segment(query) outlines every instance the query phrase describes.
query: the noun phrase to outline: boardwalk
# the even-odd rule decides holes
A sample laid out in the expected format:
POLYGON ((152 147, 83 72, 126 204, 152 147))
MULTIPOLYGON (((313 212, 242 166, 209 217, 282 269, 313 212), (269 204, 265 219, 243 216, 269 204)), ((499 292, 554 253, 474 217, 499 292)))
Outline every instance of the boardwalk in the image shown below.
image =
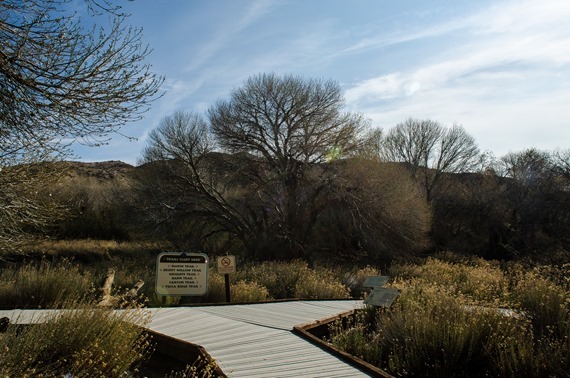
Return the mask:
MULTIPOLYGON (((369 376, 292 333, 294 326, 333 316, 363 306, 361 301, 341 300, 343 301, 297 301, 242 305, 186 307, 151 309, 153 316, 148 327, 157 332, 203 346, 229 377, 365 377, 369 376)), ((28 322, 33 314, 38 312, 14 310, 16 311, 0 311, 0 316, 19 317, 19 322, 28 322)))

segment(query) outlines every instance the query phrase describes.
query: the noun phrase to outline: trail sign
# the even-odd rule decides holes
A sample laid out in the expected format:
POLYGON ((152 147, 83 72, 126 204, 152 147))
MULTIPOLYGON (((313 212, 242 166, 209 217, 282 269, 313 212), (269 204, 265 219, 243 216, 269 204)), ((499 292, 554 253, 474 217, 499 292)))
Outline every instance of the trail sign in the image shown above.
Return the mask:
POLYGON ((157 294, 165 296, 200 296, 205 295, 208 289, 208 259, 207 255, 200 253, 165 252, 158 255, 157 260, 156 290, 157 294))
POLYGON ((371 305, 379 307, 390 307, 395 300, 400 294, 397 289, 383 287, 387 282, 389 280, 389 276, 371 276, 366 278, 363 284, 364 287, 372 287, 373 289, 368 296, 364 301, 365 304, 371 305))
POLYGON ((221 274, 227 274, 234 273, 236 270, 236 261, 235 256, 229 255, 227 256, 221 256, 217 258, 217 264, 218 272, 221 274))
POLYGON ((375 287, 372 291, 364 301, 365 304, 367 304, 379 307, 390 307, 394 301, 400 294, 398 290, 391 288, 375 287))

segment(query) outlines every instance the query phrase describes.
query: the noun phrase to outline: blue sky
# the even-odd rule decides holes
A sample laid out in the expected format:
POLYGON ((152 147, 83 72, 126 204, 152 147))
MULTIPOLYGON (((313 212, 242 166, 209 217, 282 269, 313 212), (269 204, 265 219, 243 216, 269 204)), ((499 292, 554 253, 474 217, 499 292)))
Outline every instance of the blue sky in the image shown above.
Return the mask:
POLYGON ((154 50, 147 60, 158 74, 165 76, 164 96, 154 104, 143 120, 125 126, 120 132, 138 140, 133 141, 116 134, 107 146, 92 148, 77 145, 74 150, 81 161, 121 160, 134 165, 145 144, 148 132, 159 124, 161 119, 177 110, 204 112, 219 99, 225 98, 250 76, 260 73, 292 74, 338 81, 344 90, 348 110, 361 113, 371 120, 372 125, 387 129, 409 117, 436 120, 448 125, 459 123, 474 137, 481 150, 493 152, 497 156, 531 147, 550 150, 570 147, 570 0, 473 1, 308 0, 208 0, 176 1, 136 0, 123 3, 131 24, 144 28, 144 39, 154 50))

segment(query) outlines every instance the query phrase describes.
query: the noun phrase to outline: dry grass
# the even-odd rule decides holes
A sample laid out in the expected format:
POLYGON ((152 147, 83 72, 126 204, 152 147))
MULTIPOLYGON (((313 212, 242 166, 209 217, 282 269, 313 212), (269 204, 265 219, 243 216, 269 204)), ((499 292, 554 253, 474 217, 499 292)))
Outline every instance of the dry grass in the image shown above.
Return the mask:
POLYGON ((322 268, 310 269, 305 261, 295 260, 290 262, 281 262, 273 261, 247 265, 234 277, 238 280, 255 283, 261 287, 266 288, 270 296, 275 299, 289 299, 293 298, 306 299, 333 299, 348 298, 350 295, 348 288, 340 281, 335 273, 331 269, 322 268))
POLYGON ((569 315, 570 305, 570 292, 568 288, 558 284, 548 276, 560 277, 551 268, 527 269, 515 263, 503 270, 495 263, 471 258, 464 262, 435 259, 429 259, 422 265, 404 265, 393 270, 398 273, 392 284, 403 292, 391 309, 378 311, 371 316, 370 311, 358 318, 347 329, 337 325, 331 329, 332 342, 349 352, 359 356, 397 376, 415 375, 441 377, 464 376, 468 377, 489 376, 565 376, 570 369, 569 315), (502 306, 518 310, 519 316, 506 316, 493 309, 502 306))
POLYGON ((0 280, 0 306, 5 307, 34 308, 53 308, 61 303, 69 301, 77 301, 93 295, 94 291, 92 277, 89 273, 81 272, 77 266, 65 259, 57 264, 52 264, 46 260, 42 260, 38 263, 30 263, 17 267, 7 268, 1 271, 0 280))
POLYGON ((62 306, 75 308, 48 315, 41 323, 28 326, 10 326, 7 333, 0 338, 0 375, 8 377, 60 377, 64 376, 85 377, 123 377, 135 372, 138 364, 145 360, 152 351, 150 340, 141 327, 148 321, 148 314, 142 309, 133 309, 119 313, 92 307, 90 303, 74 302, 62 306))
POLYGON ((81 260, 83 258, 92 260, 101 259, 111 259, 117 256, 130 256, 162 251, 169 247, 167 244, 154 242, 138 242, 128 241, 120 242, 112 240, 86 239, 80 239, 78 240, 47 240, 28 245, 23 248, 22 252, 27 255, 35 255, 39 254, 48 257, 72 257, 77 260, 81 260))
MULTIPOLYGON (((207 295, 198 298, 162 297, 155 293, 156 268, 155 263, 158 252, 166 250, 163 246, 156 244, 92 240, 45 242, 28 247, 28 263, 12 263, 0 270, 0 307, 39 307, 48 308, 67 300, 76 300, 84 297, 95 298, 109 269, 113 269, 115 273, 112 295, 119 296, 142 279, 145 283, 141 292, 148 306, 171 306, 183 303, 217 303, 225 301, 225 289, 223 276, 218 274, 215 268, 209 270, 209 289, 207 295)), ((300 298, 305 299, 337 299, 350 297, 350 289, 340 280, 344 273, 325 268, 310 269, 305 262, 297 260, 290 262, 268 262, 257 264, 249 264, 240 268, 239 272, 231 275, 231 291, 232 302, 256 302, 278 299, 300 298)), ((354 270, 351 283, 358 286, 367 272, 373 273, 372 267, 360 271, 354 270)))

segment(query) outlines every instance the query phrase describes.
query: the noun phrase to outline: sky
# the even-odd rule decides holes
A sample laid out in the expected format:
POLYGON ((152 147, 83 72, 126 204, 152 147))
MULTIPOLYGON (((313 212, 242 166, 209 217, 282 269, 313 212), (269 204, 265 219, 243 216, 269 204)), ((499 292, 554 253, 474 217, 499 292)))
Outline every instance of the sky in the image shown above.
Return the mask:
POLYGON ((262 73, 291 74, 307 78, 330 79, 338 82, 344 92, 347 111, 360 113, 370 120, 372 126, 386 130, 409 118, 436 120, 447 126, 460 123, 474 139, 481 150, 492 152, 496 157, 530 148, 549 150, 570 148, 570 0, 473 1, 461 0, 400 1, 386 0, 173 0, 168 1, 136 0, 121 3, 131 25, 143 28, 143 41, 154 50, 146 60, 156 73, 165 77, 162 97, 153 104, 142 120, 123 126, 121 133, 137 140, 115 134, 106 147, 73 146, 78 161, 120 160, 135 165, 145 145, 148 133, 159 124, 161 119, 179 110, 203 113, 218 100, 228 98, 232 90, 242 85, 247 78, 262 73))

